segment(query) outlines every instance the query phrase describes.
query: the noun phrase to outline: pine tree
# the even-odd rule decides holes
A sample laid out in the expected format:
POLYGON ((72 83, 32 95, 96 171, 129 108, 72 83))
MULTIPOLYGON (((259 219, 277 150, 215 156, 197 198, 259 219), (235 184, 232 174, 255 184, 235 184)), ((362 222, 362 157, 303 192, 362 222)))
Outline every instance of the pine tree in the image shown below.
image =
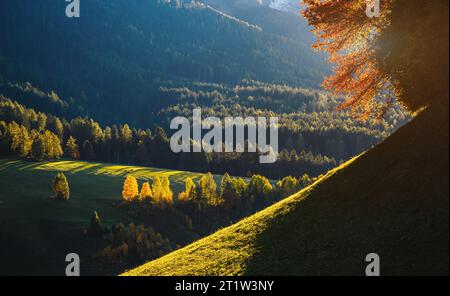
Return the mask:
POLYGON ((132 176, 127 176, 124 182, 123 186, 122 195, 123 199, 127 201, 131 201, 135 200, 139 193, 138 190, 138 184, 136 178, 132 176))
POLYGON ((69 185, 67 180, 64 174, 62 173, 58 173, 55 177, 52 184, 52 189, 54 193, 56 198, 60 200, 68 200, 70 195, 69 185))

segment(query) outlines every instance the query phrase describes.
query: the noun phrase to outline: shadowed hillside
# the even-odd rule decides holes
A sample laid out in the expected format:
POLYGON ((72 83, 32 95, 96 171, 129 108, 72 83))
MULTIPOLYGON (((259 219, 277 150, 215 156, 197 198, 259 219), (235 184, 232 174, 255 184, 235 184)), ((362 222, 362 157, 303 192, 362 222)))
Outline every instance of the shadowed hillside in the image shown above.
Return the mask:
POLYGON ((193 244, 124 274, 126 275, 364 275, 366 254, 377 253, 381 257, 381 275, 448 275, 449 190, 448 159, 448 107, 440 111, 428 109, 420 114, 410 123, 399 130, 380 145, 333 170, 313 185, 281 202, 193 244))

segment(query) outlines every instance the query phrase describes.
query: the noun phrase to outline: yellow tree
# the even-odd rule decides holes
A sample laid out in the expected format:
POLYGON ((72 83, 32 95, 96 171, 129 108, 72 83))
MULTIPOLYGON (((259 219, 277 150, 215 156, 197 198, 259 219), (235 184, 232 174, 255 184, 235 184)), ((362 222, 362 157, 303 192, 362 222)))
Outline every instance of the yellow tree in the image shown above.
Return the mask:
POLYGON ((140 196, 141 200, 150 199, 153 197, 153 193, 151 188, 149 182, 144 182, 141 189, 140 196))
POLYGON ((63 200, 67 201, 69 199, 70 193, 69 185, 67 180, 64 174, 62 173, 58 173, 55 177, 52 184, 52 189, 55 195, 55 199, 63 200))
POLYGON ((132 176, 127 176, 124 182, 123 187, 122 196, 124 200, 129 201, 133 201, 138 195, 139 194, 138 189, 138 184, 136 178, 132 176))
POLYGON ((191 200, 194 199, 195 189, 196 189, 196 185, 193 180, 189 177, 187 177, 185 181, 185 191, 181 192, 178 197, 178 201, 182 202, 186 202, 191 200))
POLYGON ((165 203, 172 204, 173 202, 173 193, 170 187, 170 181, 168 177, 166 176, 165 175, 162 179, 162 199, 165 203))
POLYGON ((153 181, 153 189, 152 187, 153 195, 153 200, 157 203, 161 202, 163 191, 161 180, 159 177, 155 177, 153 181))
POLYGON ((200 194, 201 201, 205 203, 213 205, 216 204, 217 200, 217 185, 212 174, 210 173, 206 173, 208 174, 202 176, 199 182, 200 194))

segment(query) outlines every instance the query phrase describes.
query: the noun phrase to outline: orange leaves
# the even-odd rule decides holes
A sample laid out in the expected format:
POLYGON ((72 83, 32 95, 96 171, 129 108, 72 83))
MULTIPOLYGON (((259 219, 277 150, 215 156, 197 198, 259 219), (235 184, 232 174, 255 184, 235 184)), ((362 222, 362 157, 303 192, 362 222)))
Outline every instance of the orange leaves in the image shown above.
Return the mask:
POLYGON ((142 200, 149 199, 153 197, 153 193, 151 188, 149 182, 146 182, 142 184, 142 186, 140 194, 140 199, 142 200))
POLYGON ((359 113, 361 119, 365 119, 369 116, 373 115, 378 108, 376 100, 378 96, 389 84, 388 76, 382 73, 377 67, 375 55, 377 33, 385 26, 389 7, 391 1, 383 1, 382 14, 379 18, 369 18, 366 14, 367 0, 303 0, 307 8, 303 12, 317 38, 313 48, 327 52, 329 56, 329 61, 334 64, 334 75, 326 78, 323 84, 324 88, 330 90, 336 95, 344 96, 347 100, 340 108, 348 108, 355 113, 359 113))
POLYGON ((138 184, 136 178, 132 176, 127 176, 124 183, 123 188, 122 195, 123 199, 127 201, 131 201, 135 199, 138 195, 139 194, 138 189, 138 184))

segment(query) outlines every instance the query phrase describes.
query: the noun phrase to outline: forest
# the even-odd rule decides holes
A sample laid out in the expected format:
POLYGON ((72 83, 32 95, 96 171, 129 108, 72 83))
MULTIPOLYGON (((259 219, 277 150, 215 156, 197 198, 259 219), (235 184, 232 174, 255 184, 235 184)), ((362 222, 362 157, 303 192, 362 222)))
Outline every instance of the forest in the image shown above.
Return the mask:
MULTIPOLYGON (((207 153, 203 152, 191 154, 183 153, 176 154, 171 151, 168 132, 161 127, 156 127, 152 130, 134 128, 126 124, 121 125, 103 126, 91 118, 79 117, 69 120, 47 113, 39 112, 2 96, 0 100, 0 150, 3 155, 13 155, 25 158, 31 158, 38 161, 43 160, 59 159, 64 156, 73 159, 133 164, 165 168, 222 174, 226 172, 236 176, 250 176, 254 174, 261 174, 269 178, 276 179, 291 175, 299 177, 305 174, 317 176, 325 172, 347 158, 358 153, 382 140, 389 133, 381 128, 359 126, 342 115, 334 116, 333 112, 299 113, 281 117, 281 127, 279 131, 280 147, 279 160, 274 164, 260 164, 256 153, 207 153), (313 129, 317 121, 323 122, 319 131, 313 129), (299 119, 303 119, 305 124, 301 125, 299 119), (293 124, 294 119, 299 125, 293 124)), ((240 112, 222 109, 217 115, 240 114, 240 112)), ((254 110, 253 115, 276 114, 272 111, 254 110)), ((408 115, 401 113, 392 113, 393 118, 405 119, 408 115)), ((164 116, 188 115, 179 110, 178 113, 164 116)), ((185 100, 182 94, 180 100, 185 100)), ((385 121, 384 126, 390 126, 385 121)), ((269 105, 271 100, 267 99, 269 105)))

